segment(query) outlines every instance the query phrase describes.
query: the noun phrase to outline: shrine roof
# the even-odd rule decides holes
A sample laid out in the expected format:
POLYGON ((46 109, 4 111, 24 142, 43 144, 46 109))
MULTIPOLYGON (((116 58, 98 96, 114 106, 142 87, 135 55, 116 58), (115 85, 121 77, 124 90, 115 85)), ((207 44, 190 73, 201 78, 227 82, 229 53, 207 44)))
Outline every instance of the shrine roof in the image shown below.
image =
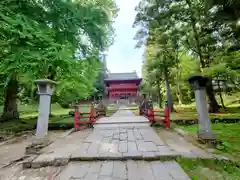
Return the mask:
POLYGON ((142 78, 139 78, 136 72, 131 72, 129 73, 109 73, 107 78, 104 80, 108 81, 123 80, 138 80, 142 78))

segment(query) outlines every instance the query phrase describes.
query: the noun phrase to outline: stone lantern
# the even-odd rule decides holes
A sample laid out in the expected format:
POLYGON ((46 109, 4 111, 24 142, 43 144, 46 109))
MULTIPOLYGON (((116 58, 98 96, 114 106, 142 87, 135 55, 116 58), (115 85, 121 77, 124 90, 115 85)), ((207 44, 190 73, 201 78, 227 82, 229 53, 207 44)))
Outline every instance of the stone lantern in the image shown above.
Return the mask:
MULTIPOLYGON (((35 138, 33 138, 33 143, 26 147, 26 154, 39 154, 40 150, 49 144, 49 140, 47 135, 48 133, 48 124, 50 111, 51 99, 51 95, 53 94, 54 86, 56 84, 54 81, 47 79, 40 79, 35 81, 38 87, 38 93, 40 96, 39 106, 38 117, 37 125, 36 134, 35 138)), ((24 166, 28 167, 29 166, 29 162, 22 166, 24 166)))
POLYGON ((53 94, 55 82, 51 80, 47 79, 40 79, 35 81, 38 87, 38 93, 40 96, 38 116, 37 126, 36 135, 37 138, 43 138, 47 135, 48 131, 48 124, 50 111, 51 99, 51 95, 53 94))
POLYGON ((199 130, 198 134, 197 132, 199 138, 203 140, 215 140, 216 138, 216 136, 214 132, 212 132, 211 125, 211 123, 207 106, 206 93, 206 87, 207 83, 209 80, 208 78, 201 76, 191 76, 188 80, 192 87, 194 91, 196 100, 196 105, 198 116, 199 130))

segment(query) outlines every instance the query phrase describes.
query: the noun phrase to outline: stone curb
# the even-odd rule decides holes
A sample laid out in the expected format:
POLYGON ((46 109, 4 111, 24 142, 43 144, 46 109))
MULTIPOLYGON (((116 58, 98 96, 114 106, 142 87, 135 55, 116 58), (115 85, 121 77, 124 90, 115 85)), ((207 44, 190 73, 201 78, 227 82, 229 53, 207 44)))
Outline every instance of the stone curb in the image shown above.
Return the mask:
POLYGON ((75 132, 75 129, 73 128, 69 130, 59 137, 60 138, 64 138, 69 135, 75 132))
POLYGON ((238 163, 224 156, 220 155, 213 154, 210 150, 204 148, 204 147, 192 140, 189 138, 194 138, 188 134, 188 133, 183 130, 179 128, 174 128, 173 130, 178 134, 183 137, 190 141, 193 144, 203 150, 211 154, 212 158, 208 158, 210 159, 214 159, 225 162, 238 163))
POLYGON ((69 162, 86 161, 121 161, 132 160, 141 161, 139 160, 146 161, 166 161, 177 160, 178 158, 195 159, 207 160, 208 159, 212 159, 214 158, 206 157, 192 156, 181 154, 178 154, 174 155, 157 155, 153 156, 149 155, 143 156, 145 155, 133 156, 97 156, 88 156, 90 157, 84 156, 75 157, 63 158, 56 158, 52 160, 46 161, 42 161, 34 162, 34 160, 22 163, 22 166, 24 169, 31 168, 35 169, 38 168, 50 166, 56 166, 54 167, 64 166, 68 164, 69 162))
POLYGON ((27 163, 23 163, 22 165, 24 169, 29 168, 37 169, 38 168, 50 166, 56 166, 54 167, 64 166, 68 164, 69 160, 69 158, 57 158, 52 161, 49 161, 35 162, 34 161, 30 163, 28 161, 28 165, 27 163))
POLYGON ((181 155, 164 155, 160 156, 114 156, 108 156, 90 157, 72 157, 71 156, 70 161, 108 161, 120 161, 133 160, 137 160, 152 161, 159 160, 164 161, 177 159, 181 155))
POLYGON ((212 154, 213 153, 203 147, 198 143, 197 143, 191 139, 195 137, 190 136, 189 133, 188 133, 183 130, 179 128, 174 128, 173 130, 178 134, 183 137, 187 139, 186 140, 190 141, 191 143, 207 152, 212 154))

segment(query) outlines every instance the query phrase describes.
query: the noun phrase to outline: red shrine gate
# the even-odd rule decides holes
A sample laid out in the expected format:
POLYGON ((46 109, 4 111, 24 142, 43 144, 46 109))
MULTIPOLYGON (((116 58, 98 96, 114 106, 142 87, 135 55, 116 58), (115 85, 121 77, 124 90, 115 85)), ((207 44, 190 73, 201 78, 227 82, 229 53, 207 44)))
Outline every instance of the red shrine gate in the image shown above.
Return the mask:
POLYGON ((111 100, 119 100, 123 99, 127 100, 134 101, 138 98, 139 94, 139 86, 141 82, 142 79, 137 76, 136 72, 132 72, 134 73, 110 73, 106 79, 105 78, 105 83, 107 90, 108 99, 111 100))

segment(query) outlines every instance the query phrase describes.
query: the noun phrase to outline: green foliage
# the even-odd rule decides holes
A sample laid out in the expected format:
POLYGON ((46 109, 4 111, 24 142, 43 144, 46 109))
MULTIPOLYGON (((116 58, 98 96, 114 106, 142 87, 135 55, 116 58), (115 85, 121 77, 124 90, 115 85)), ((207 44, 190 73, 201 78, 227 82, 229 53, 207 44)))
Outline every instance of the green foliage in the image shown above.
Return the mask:
POLYGON ((217 160, 211 160, 205 159, 207 160, 195 159, 188 159, 180 158, 176 160, 190 177, 191 179, 196 180, 204 180, 213 179, 226 180, 224 179, 233 180, 238 180, 239 178, 240 173, 240 169, 238 166, 228 162, 221 162, 217 160))
POLYGON ((70 103, 80 99, 83 99, 90 96, 94 91, 94 84, 96 80, 98 74, 99 68, 99 62, 94 59, 94 57, 90 57, 90 59, 85 59, 87 60, 77 62, 74 68, 78 68, 78 71, 72 72, 66 76, 65 75, 60 77, 59 80, 59 84, 56 89, 56 94, 59 98, 59 103, 62 104, 70 104, 70 103))
MULTIPOLYGON (((240 141, 240 136, 238 132, 240 127, 240 125, 239 123, 229 124, 220 123, 216 124, 212 124, 212 128, 215 133, 217 134, 217 138, 219 141, 217 148, 220 151, 215 153, 220 153, 228 156, 238 161, 240 160, 240 153, 239 149, 240 141)), ((180 126, 186 131, 195 134, 198 130, 198 125, 193 125, 189 126, 180 126)))
POLYGON ((36 100, 36 87, 33 83, 34 79, 47 78, 57 81, 57 96, 56 100, 65 104, 74 100, 86 98, 90 96, 94 91, 94 87, 99 69, 99 64, 100 54, 108 48, 113 41, 114 33, 112 26, 113 18, 116 17, 117 8, 113 0, 98 1, 80 0, 75 1, 71 0, 61 0, 55 1, 45 0, 41 1, 33 0, 24 0, 20 1, 14 0, 0 1, 0 47, 2 50, 0 54, 1 59, 0 66, 1 76, 0 89, 4 92, 9 83, 13 78, 13 74, 17 76, 17 80, 19 84, 20 96, 22 100, 27 102, 36 100))
MULTIPOLYGON (((229 37, 230 37, 234 40, 239 40, 240 36, 239 19, 240 21, 240 2, 237 0, 230 0, 226 1, 220 0, 205 0, 205 7, 208 9, 214 9, 215 7, 215 11, 214 18, 218 20, 221 24, 224 24, 230 27, 228 30, 229 37)), ((236 47, 234 44, 232 48, 235 49, 239 49, 239 42, 235 42, 237 43, 236 47)))
MULTIPOLYGON (((214 5, 218 4, 225 5, 223 8, 226 14, 226 8, 238 11, 239 2, 235 1, 228 3, 221 1, 214 1, 215 4, 207 1, 209 5, 215 7, 211 9, 207 9, 203 1, 196 0, 192 1, 188 0, 175 0, 171 1, 161 0, 154 1, 142 0, 136 8, 137 14, 135 20, 134 26, 139 27, 139 31, 136 33, 137 47, 145 45, 146 47, 142 69, 143 75, 143 89, 148 92, 156 95, 159 90, 156 85, 160 84, 161 93, 169 93, 170 88, 165 87, 168 91, 164 91, 163 81, 167 82, 166 76, 168 80, 171 88, 171 93, 173 100, 179 104, 186 104, 192 102, 193 96, 187 80, 190 75, 203 74, 215 80, 222 80, 226 84, 231 84, 238 87, 239 81, 239 52, 237 51, 238 39, 236 28, 231 25, 231 23, 222 17, 218 17, 221 8, 214 5)), ((215 103, 214 93, 208 93, 211 107, 215 103)), ((229 11, 227 18, 236 21, 240 17, 234 18, 229 11)), ((237 12, 236 16, 240 15, 237 12)))
MULTIPOLYGON (((21 115, 20 117, 20 121, 11 120, 6 122, 1 122, 0 127, 0 139, 7 136, 17 134, 15 133, 20 133, 24 131, 31 131, 35 129, 37 123, 37 119, 38 113, 37 114, 38 106, 38 105, 19 104, 19 110, 21 115)), ((50 117, 49 122, 49 128, 58 130, 62 128, 67 126, 67 130, 73 127, 74 118, 73 117, 69 117, 68 114, 71 109, 64 109, 58 104, 56 103, 51 105, 52 117, 50 117)), ((89 112, 90 110, 90 105, 81 105, 83 106, 79 106, 80 112, 89 112)), ((82 119, 80 120, 86 120, 86 118, 82 119)))

